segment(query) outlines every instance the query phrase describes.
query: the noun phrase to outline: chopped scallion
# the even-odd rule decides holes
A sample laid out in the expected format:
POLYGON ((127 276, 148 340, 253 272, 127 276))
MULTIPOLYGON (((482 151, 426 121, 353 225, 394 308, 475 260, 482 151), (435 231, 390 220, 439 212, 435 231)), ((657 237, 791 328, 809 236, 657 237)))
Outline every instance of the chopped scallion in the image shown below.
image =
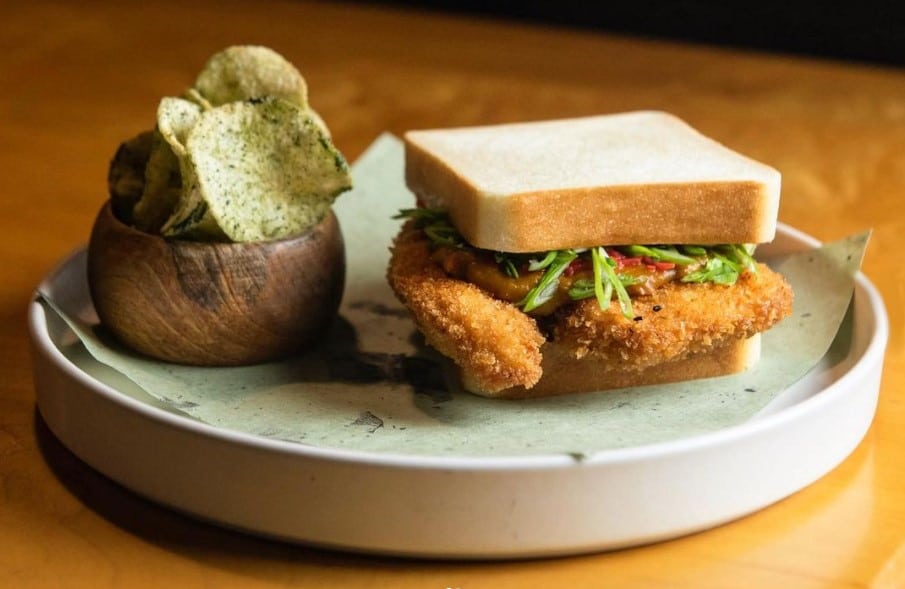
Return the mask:
POLYGON ((532 311, 552 299, 558 287, 560 276, 577 256, 573 250, 557 250, 551 263, 548 264, 544 273, 536 286, 530 290, 524 298, 516 304, 526 312, 532 311))

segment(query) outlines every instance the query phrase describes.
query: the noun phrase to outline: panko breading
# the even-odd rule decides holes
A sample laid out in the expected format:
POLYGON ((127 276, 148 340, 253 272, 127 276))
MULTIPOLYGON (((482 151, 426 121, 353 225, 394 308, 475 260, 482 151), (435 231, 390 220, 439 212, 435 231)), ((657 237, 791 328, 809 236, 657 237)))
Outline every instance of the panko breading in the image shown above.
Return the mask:
POLYGON ((757 273, 745 273, 731 286, 708 283, 671 283, 659 288, 654 294, 632 298, 634 319, 625 318, 615 303, 604 311, 593 297, 561 308, 545 327, 547 334, 543 334, 535 321, 511 303, 499 300, 475 285, 448 276, 431 258, 431 243, 410 220, 394 242, 387 279, 401 301, 409 308, 428 343, 460 366, 467 388, 489 394, 519 386, 529 389, 541 378, 542 347, 548 337, 576 359, 588 357, 621 369, 640 370, 718 348, 733 340, 746 338, 768 329, 792 312, 792 289, 783 278, 761 263, 757 273))
POLYGON ((409 308, 428 343, 461 367, 464 377, 477 388, 491 393, 515 386, 531 387, 541 378, 541 347, 545 340, 533 319, 509 303, 497 300, 472 284, 448 277, 430 258, 430 243, 409 221, 394 243, 388 274, 388 281, 400 300, 409 308))
POLYGON ((651 295, 634 298, 632 302, 635 319, 624 318, 616 304, 602 310, 595 300, 587 299, 571 307, 557 319, 552 331, 553 339, 577 358, 592 356, 626 368, 639 370, 717 348, 736 338, 743 339, 767 330, 791 313, 793 296, 791 288, 783 277, 763 264, 759 264, 757 273, 743 273, 734 285, 722 285, 711 283, 670 283, 659 288, 651 295))

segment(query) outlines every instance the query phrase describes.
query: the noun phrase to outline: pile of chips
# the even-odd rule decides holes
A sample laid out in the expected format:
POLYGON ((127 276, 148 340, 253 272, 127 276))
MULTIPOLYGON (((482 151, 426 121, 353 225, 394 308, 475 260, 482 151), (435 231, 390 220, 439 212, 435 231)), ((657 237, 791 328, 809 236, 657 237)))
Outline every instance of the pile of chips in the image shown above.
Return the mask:
POLYGON ((243 242, 282 239, 302 234, 322 220, 338 195, 352 187, 347 162, 331 141, 330 134, 320 117, 308 106, 307 85, 298 70, 282 56, 263 46, 233 46, 211 57, 194 84, 181 98, 164 97, 158 107, 156 129, 136 136, 120 146, 111 165, 108 181, 115 215, 138 228, 170 238, 243 242))

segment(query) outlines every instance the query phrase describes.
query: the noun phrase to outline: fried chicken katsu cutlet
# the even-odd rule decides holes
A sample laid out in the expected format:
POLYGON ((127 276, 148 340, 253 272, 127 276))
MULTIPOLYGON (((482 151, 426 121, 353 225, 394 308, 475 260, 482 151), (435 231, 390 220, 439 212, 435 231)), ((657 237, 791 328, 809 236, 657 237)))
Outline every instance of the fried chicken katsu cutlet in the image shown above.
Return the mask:
POLYGON ((408 307, 427 342, 458 365, 464 387, 473 393, 500 398, 534 397, 676 381, 734 373, 748 368, 759 359, 759 335, 791 313, 793 293, 784 278, 752 258, 753 244, 773 239, 779 195, 779 173, 704 137, 673 116, 657 112, 639 112, 560 121, 412 132, 406 135, 406 179, 420 206, 400 213, 407 220, 393 245, 387 279, 400 300, 408 307))

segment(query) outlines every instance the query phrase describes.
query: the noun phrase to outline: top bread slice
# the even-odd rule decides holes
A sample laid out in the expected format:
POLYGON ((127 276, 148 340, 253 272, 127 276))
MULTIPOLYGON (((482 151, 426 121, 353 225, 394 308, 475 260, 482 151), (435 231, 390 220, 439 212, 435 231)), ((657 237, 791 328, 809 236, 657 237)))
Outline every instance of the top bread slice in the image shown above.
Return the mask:
POLYGON ((406 183, 424 205, 447 210, 462 235, 475 247, 508 252, 535 252, 567 248, 630 244, 670 244, 763 243, 774 239, 782 178, 777 170, 736 152, 705 136, 672 114, 656 111, 635 112, 539 122, 462 128, 412 131, 405 134, 406 183))

